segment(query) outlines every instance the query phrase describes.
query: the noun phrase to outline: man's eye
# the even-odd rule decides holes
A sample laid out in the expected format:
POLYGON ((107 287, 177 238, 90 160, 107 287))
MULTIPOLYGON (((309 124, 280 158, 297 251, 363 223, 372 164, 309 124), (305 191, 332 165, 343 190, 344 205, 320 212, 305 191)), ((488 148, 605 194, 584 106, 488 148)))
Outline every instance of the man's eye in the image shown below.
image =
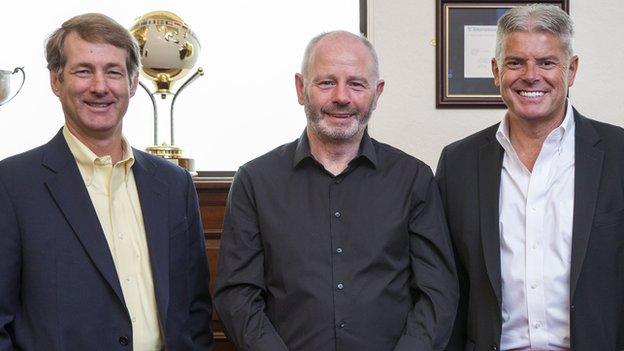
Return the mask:
POLYGON ((363 83, 359 82, 351 82, 349 85, 356 90, 362 90, 366 87, 365 86, 363 83))
POLYGON ((109 76, 117 78, 118 77, 123 77, 123 73, 119 71, 108 71, 107 73, 109 76))
POLYGON ((80 76, 85 76, 90 74, 90 71, 86 69, 80 69, 82 70, 78 70, 73 73, 77 75, 80 76))
POLYGON ((319 81, 319 86, 323 88, 330 87, 334 86, 334 82, 332 81, 321 81, 320 83, 319 81))
POLYGON ((512 69, 519 68, 521 65, 522 64, 518 61, 508 61, 506 64, 506 66, 512 69))

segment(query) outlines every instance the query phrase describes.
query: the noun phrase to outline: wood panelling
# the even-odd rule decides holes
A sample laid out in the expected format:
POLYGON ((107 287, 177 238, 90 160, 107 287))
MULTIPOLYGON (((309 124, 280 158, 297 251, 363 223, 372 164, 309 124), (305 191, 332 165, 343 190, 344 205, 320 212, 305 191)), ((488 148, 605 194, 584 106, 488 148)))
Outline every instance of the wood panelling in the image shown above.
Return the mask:
MULTIPOLYGON (((216 268, 219 250, 221 233, 226 202, 232 179, 231 177, 194 177, 194 181, 198 196, 205 238, 210 271, 210 290, 214 294, 214 284, 216 276, 216 268)), ((213 314, 213 327, 215 343, 214 351, 235 351, 234 347, 228 340, 226 336, 222 325, 215 311, 213 314)))

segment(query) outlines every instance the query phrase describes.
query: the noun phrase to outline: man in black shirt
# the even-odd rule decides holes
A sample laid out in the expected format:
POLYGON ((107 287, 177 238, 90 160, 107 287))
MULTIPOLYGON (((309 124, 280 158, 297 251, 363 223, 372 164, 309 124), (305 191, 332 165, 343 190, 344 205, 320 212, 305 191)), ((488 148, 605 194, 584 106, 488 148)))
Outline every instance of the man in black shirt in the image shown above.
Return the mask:
POLYGON ((295 76, 299 103, 305 107, 308 125, 300 138, 250 162, 240 168, 231 187, 225 218, 219 259, 215 303, 228 334, 240 350, 287 351, 328 351, 441 350, 449 338, 458 297, 452 252, 438 190, 429 167, 420 161, 394 148, 371 139, 366 130, 368 120, 384 88, 384 81, 379 79, 377 57, 371 44, 365 39, 340 30, 313 38, 305 52, 301 73, 295 76))

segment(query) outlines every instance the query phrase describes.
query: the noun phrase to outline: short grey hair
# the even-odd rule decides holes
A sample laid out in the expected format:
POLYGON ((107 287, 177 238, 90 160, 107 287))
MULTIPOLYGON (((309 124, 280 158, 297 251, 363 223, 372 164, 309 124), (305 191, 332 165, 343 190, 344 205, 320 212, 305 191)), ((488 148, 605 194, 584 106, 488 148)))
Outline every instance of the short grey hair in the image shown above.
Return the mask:
POLYGON ((497 62, 500 68, 502 64, 502 54, 504 47, 505 36, 513 32, 545 32, 557 35, 562 43, 563 49, 568 59, 572 58, 573 52, 573 40, 574 32, 573 23, 569 15, 558 6, 545 4, 532 4, 527 6, 514 7, 507 11, 498 21, 496 36, 496 49, 495 53, 497 62))
POLYGON ((328 36, 339 35, 349 36, 353 38, 357 39, 367 48, 372 59, 373 69, 373 73, 375 80, 379 80, 379 66, 378 57, 375 50, 373 46, 367 38, 363 36, 359 36, 349 32, 340 30, 335 31, 324 32, 312 38, 305 48, 304 56, 302 61, 301 70, 301 74, 306 78, 308 71, 312 54, 318 43, 324 38, 328 36))

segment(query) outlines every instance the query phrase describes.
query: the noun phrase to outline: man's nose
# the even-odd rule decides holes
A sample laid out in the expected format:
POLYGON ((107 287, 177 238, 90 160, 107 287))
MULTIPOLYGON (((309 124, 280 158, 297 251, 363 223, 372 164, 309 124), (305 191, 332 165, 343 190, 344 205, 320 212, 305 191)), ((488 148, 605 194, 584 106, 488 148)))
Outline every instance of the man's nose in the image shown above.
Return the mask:
POLYGON ((525 67, 523 74, 523 78, 524 80, 532 83, 538 80, 539 80, 539 73, 538 75, 536 64, 531 62, 528 62, 525 67))
POLYGON ((346 105, 350 103, 350 96, 348 88, 345 84, 338 83, 340 84, 337 84, 334 90, 333 97, 333 102, 340 105, 346 105))
POLYGON ((105 94, 108 90, 107 81, 105 75, 102 73, 95 73, 93 76, 90 89, 92 93, 99 94, 105 94))

